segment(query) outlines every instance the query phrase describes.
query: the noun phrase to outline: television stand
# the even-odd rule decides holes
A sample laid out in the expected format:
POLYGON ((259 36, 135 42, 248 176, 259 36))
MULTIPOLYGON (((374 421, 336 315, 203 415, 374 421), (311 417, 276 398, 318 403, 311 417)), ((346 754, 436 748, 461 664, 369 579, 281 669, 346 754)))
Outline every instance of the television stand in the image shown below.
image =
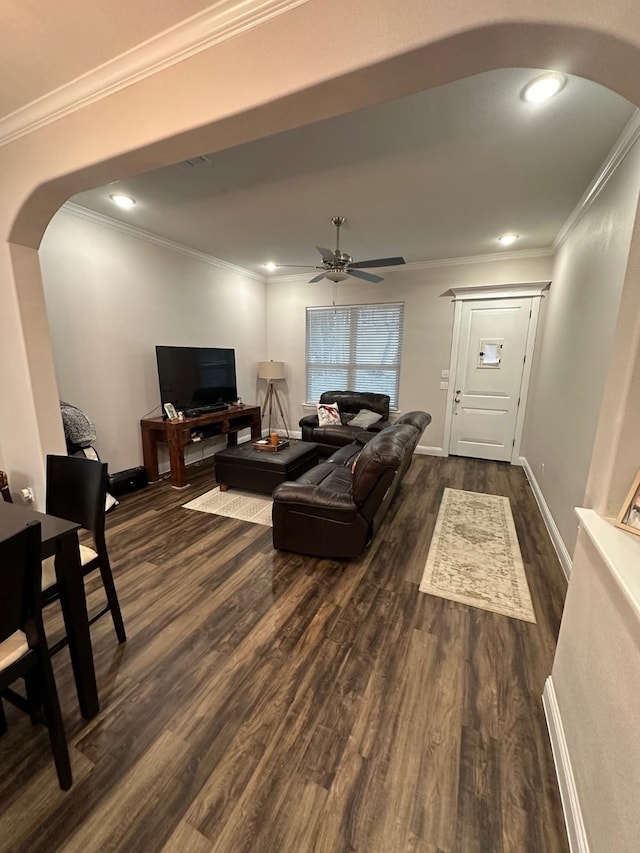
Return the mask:
POLYGON ((184 414, 189 417, 196 417, 203 414, 207 414, 226 410, 230 407, 225 403, 217 403, 215 404, 211 404, 191 407, 185 410, 184 414))
POLYGON ((261 412, 258 406, 232 405, 222 411, 216 411, 182 419, 165 420, 161 417, 145 418, 140 421, 143 453, 143 461, 150 483, 160 479, 158 467, 158 443, 164 443, 168 445, 172 487, 180 489, 190 485, 186 482, 184 456, 184 448, 193 442, 193 433, 202 432, 204 427, 209 435, 227 436, 227 447, 237 445, 237 433, 244 429, 250 429, 252 440, 261 437, 261 412))

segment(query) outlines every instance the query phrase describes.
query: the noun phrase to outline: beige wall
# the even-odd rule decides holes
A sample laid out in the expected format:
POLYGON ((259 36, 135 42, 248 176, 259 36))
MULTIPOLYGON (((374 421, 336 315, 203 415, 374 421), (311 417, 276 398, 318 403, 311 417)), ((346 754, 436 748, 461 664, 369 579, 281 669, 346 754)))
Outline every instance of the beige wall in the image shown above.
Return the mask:
POLYGON ((379 284, 343 282, 335 287, 326 281, 309 286, 307 276, 294 280, 273 280, 267 284, 267 344, 270 358, 284 361, 287 367, 287 386, 290 425, 296 430, 300 417, 305 413, 305 307, 331 305, 336 294, 336 303, 351 304, 386 302, 405 302, 405 311, 399 405, 401 411, 422 409, 432 413, 433 421, 421 439, 421 446, 435 451, 442 450, 447 392, 439 389, 440 371, 450 365, 454 304, 451 296, 442 296, 453 286, 487 285, 549 280, 552 261, 550 256, 453 264, 431 265, 423 269, 391 270, 384 273, 384 281, 379 284))
MULTIPOLYGON (((212 265, 201 260, 61 211, 54 217, 45 234, 40 252, 47 311, 51 330, 56 374, 61 398, 79 407, 94 421, 97 431, 96 449, 113 472, 142 464, 139 420, 160 403, 154 345, 215 346, 236 348, 238 393, 249 402, 254 396, 257 362, 266 357, 265 283, 212 265)), ((199 456, 200 447, 191 450, 199 456)))
POLYGON ((585 215, 558 250, 552 273, 553 284, 546 300, 543 327, 528 404, 522 452, 533 472, 569 552, 573 551, 578 528, 573 507, 583 506, 594 441, 618 316, 640 188, 640 147, 637 143, 585 215))
POLYGON ((638 791, 640 783, 640 718, 637 705, 640 692, 640 633, 638 629, 638 610, 633 608, 586 534, 580 531, 552 675, 590 850, 596 853, 611 851, 630 853, 637 850, 640 837, 640 810, 638 806, 638 791))

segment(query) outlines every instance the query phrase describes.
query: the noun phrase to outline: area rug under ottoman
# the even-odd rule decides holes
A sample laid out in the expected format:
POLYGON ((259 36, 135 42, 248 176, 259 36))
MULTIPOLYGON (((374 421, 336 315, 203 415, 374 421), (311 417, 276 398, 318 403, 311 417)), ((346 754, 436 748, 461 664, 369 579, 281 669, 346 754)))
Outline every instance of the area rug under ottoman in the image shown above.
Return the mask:
POLYGON ((228 517, 268 526, 272 526, 272 499, 270 495, 263 495, 237 490, 222 491, 217 487, 182 506, 185 508, 228 517))
POLYGON ((445 488, 422 580, 419 591, 530 622, 536 621, 509 502, 506 497, 445 488))

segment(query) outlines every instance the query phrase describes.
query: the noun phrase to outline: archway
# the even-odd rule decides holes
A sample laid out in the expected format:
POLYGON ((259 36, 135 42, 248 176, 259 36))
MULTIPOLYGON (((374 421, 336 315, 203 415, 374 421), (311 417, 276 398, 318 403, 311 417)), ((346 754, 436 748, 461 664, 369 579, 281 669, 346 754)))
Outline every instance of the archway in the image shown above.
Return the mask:
POLYGON ((17 486, 32 484, 39 499, 43 495, 43 455, 63 447, 37 251, 46 223, 64 200, 81 190, 208 151, 213 151, 383 100, 393 98, 493 68, 514 66, 555 67, 599 82, 640 104, 640 23, 615 9, 604 33, 598 20, 582 13, 523 7, 518 22, 503 23, 502 3, 494 2, 480 11, 452 11, 431 20, 423 2, 410 2, 394 20, 394 28, 370 29, 369 21, 386 17, 383 0, 363 6, 338 4, 343 24, 317 56, 318 16, 332 15, 326 4, 310 2, 258 29, 184 60, 28 133, 0 151, 0 161, 7 176, 6 205, 0 224, 6 243, 0 260, 3 270, 1 295, 7 310, 0 359, 14 368, 0 380, 0 393, 13 418, 0 424, 0 447, 17 486), (212 93, 211 80, 225 80, 226 86, 212 93), (273 56, 287 56, 286 62, 274 62, 273 56))

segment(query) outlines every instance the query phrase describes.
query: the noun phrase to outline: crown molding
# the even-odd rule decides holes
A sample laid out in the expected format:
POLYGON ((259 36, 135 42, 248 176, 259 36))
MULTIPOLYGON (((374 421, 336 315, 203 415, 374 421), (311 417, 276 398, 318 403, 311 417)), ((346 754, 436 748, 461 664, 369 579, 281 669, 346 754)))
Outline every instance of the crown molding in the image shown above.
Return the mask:
POLYGON ((260 274, 207 254, 198 251, 182 244, 132 225, 126 224, 72 202, 65 202, 59 211, 127 235, 134 238, 162 247, 232 273, 264 283, 267 277, 260 274))
MULTIPOLYGON (((144 229, 123 222, 92 210, 76 203, 68 201, 61 206, 60 211, 130 236, 171 250, 225 270, 265 283, 286 283, 307 282, 309 273, 301 273, 282 276, 263 275, 194 249, 144 229)), ((549 249, 535 249, 447 259, 408 263, 402 266, 401 271, 414 270, 505 260, 520 260, 530 258, 551 256, 553 252, 549 249)), ((399 271, 397 266, 379 268, 383 271, 399 271)))
MULTIPOLYGON (((458 257, 406 263, 400 267, 395 266, 375 268, 384 272, 399 271, 399 272, 484 263, 507 260, 523 260, 541 257, 551 257, 554 253, 551 248, 540 248, 542 249, 522 250, 507 252, 490 253, 482 255, 458 257)), ((274 275, 266 275, 267 282, 280 283, 290 283, 308 280, 310 272, 278 276, 274 275)))
POLYGON ((581 220, 589 209, 640 137, 640 109, 637 109, 634 113, 596 175, 583 195, 559 231, 552 245, 554 253, 558 249, 581 220))
POLYGON ((306 3, 309 0, 219 0, 213 6, 187 19, 11 113, 0 120, 0 146, 5 145, 37 129, 203 51, 221 42, 262 24, 281 14, 306 3))

